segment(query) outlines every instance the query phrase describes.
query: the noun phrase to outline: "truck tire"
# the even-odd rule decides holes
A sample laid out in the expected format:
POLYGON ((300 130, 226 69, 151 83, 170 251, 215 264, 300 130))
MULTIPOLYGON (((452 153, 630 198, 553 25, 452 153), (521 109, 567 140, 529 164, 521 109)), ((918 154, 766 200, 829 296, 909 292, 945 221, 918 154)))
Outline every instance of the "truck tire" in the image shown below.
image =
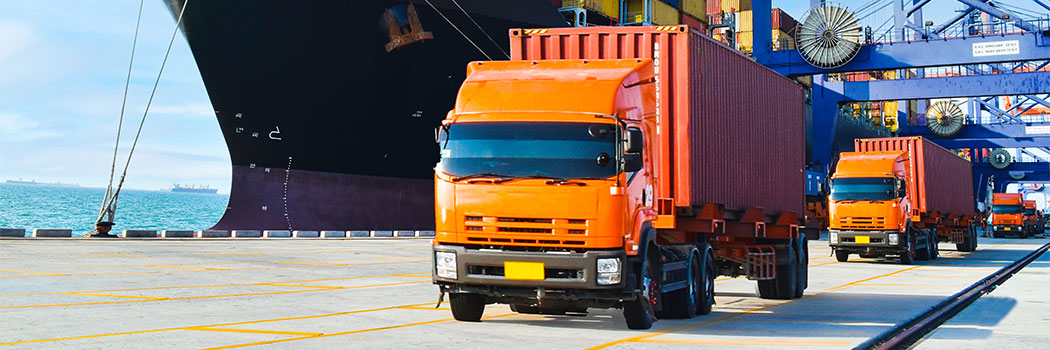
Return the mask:
POLYGON ((803 235, 798 241, 796 254, 798 265, 796 275, 797 278, 796 283, 796 287, 793 298, 801 298, 804 294, 805 290, 808 286, 808 241, 803 235))
POLYGON ((931 259, 932 250, 929 231, 925 231, 925 233, 921 235, 915 237, 916 245, 914 260, 922 261, 931 259), (923 248, 918 248, 918 242, 920 239, 925 242, 923 248))
POLYGON ((523 304, 511 304, 510 307, 511 311, 514 312, 524 314, 540 314, 539 308, 535 306, 531 306, 523 304))
POLYGON ((962 243, 956 243, 957 251, 962 252, 973 252, 972 247, 976 240, 976 234, 973 226, 969 226, 965 235, 962 243))
POLYGON ((978 238, 976 229, 975 227, 972 231, 969 252, 975 252, 977 249, 979 239, 978 238))
POLYGON ((485 296, 479 294, 465 293, 451 293, 449 297, 452 312, 455 319, 459 321, 476 322, 480 321, 484 312, 485 304, 485 296))
POLYGON ((848 261, 849 253, 848 251, 844 250, 837 249, 836 251, 835 249, 835 256, 837 261, 840 262, 844 262, 848 261))
POLYGON ((704 286, 702 266, 699 256, 695 252, 690 255, 690 262, 688 266, 687 277, 687 287, 667 293, 664 300, 664 310, 668 317, 686 319, 694 317, 699 304, 700 304, 704 286))
MULTIPOLYGON (((702 280, 703 280, 702 289, 703 294, 700 302, 697 306, 696 315, 707 315, 711 313, 713 306, 715 302, 714 298, 715 294, 714 289, 716 273, 713 255, 710 249, 705 249, 702 270, 703 275, 702 280)), ((706 242, 703 247, 707 247, 706 242)))
POLYGON ((930 250, 931 251, 930 256, 931 259, 937 259, 939 256, 939 246, 938 237, 935 231, 931 231, 929 240, 930 250))
POLYGON ((900 253, 900 263, 904 265, 909 265, 913 264, 915 259, 914 254, 912 251, 913 243, 913 238, 909 237, 907 243, 909 244, 905 248, 905 250, 900 253))
POLYGON ((774 279, 758 281, 758 290, 761 298, 770 299, 792 299, 795 293, 798 269, 797 254, 795 254, 795 240, 790 240, 785 250, 788 254, 788 263, 776 266, 776 274, 774 279))
POLYGON ((623 302, 623 312, 625 320, 629 329, 649 329, 657 319, 655 315, 655 308, 659 301, 660 293, 658 289, 658 279, 657 266, 654 259, 659 259, 659 252, 655 249, 650 249, 646 256, 641 269, 641 275, 643 290, 641 294, 633 300, 623 302))

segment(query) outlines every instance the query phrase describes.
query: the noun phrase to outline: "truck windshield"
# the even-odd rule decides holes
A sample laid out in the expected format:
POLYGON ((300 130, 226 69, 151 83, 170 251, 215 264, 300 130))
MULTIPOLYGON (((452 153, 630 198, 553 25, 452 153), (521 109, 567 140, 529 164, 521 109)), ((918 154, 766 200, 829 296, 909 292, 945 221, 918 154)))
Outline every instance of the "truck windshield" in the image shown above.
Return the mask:
POLYGON ((995 204, 992 209, 993 213, 998 214, 1018 214, 1024 212, 1024 209, 1022 205, 995 204))
POLYGON ((849 200, 866 200, 879 201, 890 200, 896 197, 894 188, 895 182, 894 178, 888 177, 874 177, 870 178, 841 178, 833 180, 829 198, 836 201, 849 200))
POLYGON ((1036 214, 1034 209, 1025 209, 1025 215, 1032 216, 1036 214))
POLYGON ((612 124, 591 123, 521 122, 453 123, 439 133, 438 140, 442 155, 437 169, 452 176, 469 176, 481 174, 494 177, 609 178, 617 174, 616 126, 612 124))

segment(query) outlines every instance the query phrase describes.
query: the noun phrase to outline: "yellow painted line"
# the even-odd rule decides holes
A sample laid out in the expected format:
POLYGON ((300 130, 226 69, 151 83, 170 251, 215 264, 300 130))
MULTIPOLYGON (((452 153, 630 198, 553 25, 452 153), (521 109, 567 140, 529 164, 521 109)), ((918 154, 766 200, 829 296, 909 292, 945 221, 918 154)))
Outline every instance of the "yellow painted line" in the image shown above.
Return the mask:
POLYGON ((167 298, 156 300, 138 300, 124 301, 102 302, 76 303, 58 304, 25 305, 15 306, 6 306, 0 307, 0 309, 10 309, 31 308, 50 307, 73 306, 96 305, 143 302, 162 301, 191 300, 232 297, 272 295, 288 294, 308 292, 340 290, 391 286, 424 283, 428 283, 431 281, 412 281, 405 282, 365 285, 361 286, 339 287, 329 287, 321 289, 312 289, 270 292, 248 293, 186 297, 167 298))
POLYGON ((184 266, 162 265, 145 265, 145 267, 164 268, 179 269, 202 270, 228 271, 230 269, 220 268, 212 268, 198 267, 184 266))
POLYGON ((768 345, 808 346, 850 345, 852 343, 845 341, 808 341, 786 340, 693 340, 671 339, 642 339, 634 342, 641 343, 685 344, 692 345, 732 345, 745 346, 768 345))
POLYGON ((288 287, 304 288, 325 289, 340 289, 345 287, 335 286, 326 286, 304 285, 291 284, 273 283, 259 283, 258 285, 265 286, 288 287))
POLYGON ((943 279, 952 278, 981 278, 981 276, 940 276, 930 275, 928 276, 896 276, 893 278, 939 278, 943 279))
MULTIPOLYGON (((277 343, 317 338, 356 334, 395 329, 452 321, 452 317, 446 319, 432 320, 399 325, 390 326, 351 331, 325 334, 316 336, 312 336, 284 339, 257 342, 219 347, 209 348, 205 348, 205 350, 215 350, 235 348, 277 343)), ((483 319, 490 319, 516 315, 516 313, 505 314, 483 317, 483 319)))
POLYGON ((856 285, 865 286, 950 286, 948 287, 955 286, 964 286, 966 285, 952 284, 920 284, 898 283, 862 283, 856 285))
POLYGON ((399 307, 399 309, 416 310, 451 310, 451 308, 442 308, 422 307, 411 307, 405 306, 407 307, 399 307))
MULTIPOLYGON (((25 271, 5 270, 0 270, 0 272, 14 273, 31 274, 39 275, 54 276, 67 276, 67 274, 55 273, 36 272, 30 271, 25 271)), ((20 277, 18 276, 10 276, 13 277, 20 277)))
MULTIPOLYGON (((317 265, 296 265, 297 266, 264 267, 242 268, 233 268, 221 269, 217 268, 207 269, 186 267, 176 271, 151 271, 129 272, 104 273, 68 274, 57 274, 53 276, 4 276, 0 278, 15 278, 38 277, 76 276, 104 276, 127 275, 169 274, 180 273, 199 272, 222 271, 241 271, 264 270, 286 269, 312 267, 317 265)), ((384 262, 359 263, 355 264, 339 264, 320 266, 318 267, 326 267, 337 266, 341 267, 350 266, 358 266, 377 265, 406 263, 412 261, 388 261, 384 262)), ((418 261, 429 261, 429 259, 421 259, 418 261)), ((74 269, 78 267, 66 267, 72 269, 74 269)))
POLYGON ((59 294, 69 295, 90 296, 106 297, 123 298, 139 299, 156 300, 164 300, 168 298, 163 297, 157 297, 135 296, 122 295, 102 294, 85 293, 75 292, 70 292, 68 293, 56 293, 59 294))
POLYGON ((315 332, 303 332, 281 331, 259 330, 240 329, 230 328, 197 327, 190 327, 183 330, 201 331, 222 332, 245 333, 266 334, 287 335, 310 336, 317 336, 325 333, 315 332))
POLYGON ((831 261, 833 262, 821 263, 819 264, 809 265, 809 267, 815 267, 828 265, 841 263, 837 261, 831 261))

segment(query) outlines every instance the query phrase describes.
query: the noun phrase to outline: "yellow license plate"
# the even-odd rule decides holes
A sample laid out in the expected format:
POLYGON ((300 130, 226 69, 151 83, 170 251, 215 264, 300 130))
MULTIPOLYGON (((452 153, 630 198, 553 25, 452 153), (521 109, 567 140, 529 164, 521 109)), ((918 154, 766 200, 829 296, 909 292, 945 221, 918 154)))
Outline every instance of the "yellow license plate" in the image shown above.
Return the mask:
POLYGON ((1005 227, 1004 230, 1007 231, 1011 231, 1011 228, 1009 227, 1005 227))
POLYGON ((544 263, 540 262, 518 262, 508 261, 504 263, 504 273, 506 279, 515 280, 545 280, 544 263))
POLYGON ((870 237, 868 236, 856 236, 855 238, 855 242, 859 244, 869 244, 870 242, 870 237))

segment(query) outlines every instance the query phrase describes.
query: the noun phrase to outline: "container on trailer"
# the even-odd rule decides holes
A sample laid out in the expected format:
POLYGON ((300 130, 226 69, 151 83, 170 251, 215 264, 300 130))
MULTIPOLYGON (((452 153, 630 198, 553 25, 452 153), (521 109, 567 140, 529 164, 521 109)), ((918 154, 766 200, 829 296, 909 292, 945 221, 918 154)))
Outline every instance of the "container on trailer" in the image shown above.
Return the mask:
POLYGON ((913 214, 939 212, 943 214, 969 215, 975 213, 971 163, 953 152, 921 137, 898 137, 894 138, 859 139, 855 140, 855 152, 905 151, 910 152, 912 165, 909 180, 916 179, 907 184, 909 193, 916 193, 912 205, 913 214))
POLYGON ((660 181, 654 190, 656 199, 673 198, 675 207, 698 207, 709 203, 724 204, 727 210, 740 211, 762 206, 767 215, 791 211, 800 215, 804 212, 805 198, 804 162, 805 148, 804 131, 804 93, 800 85, 770 70, 738 52, 685 26, 667 27, 598 27, 563 29, 511 30, 511 55, 514 60, 582 59, 653 59, 657 73, 656 86, 660 136, 655 169, 659 169, 658 178, 671 181, 660 181))
POLYGON ((702 32, 706 32, 707 26, 700 20, 684 12, 680 13, 680 23, 688 26, 692 29, 697 30, 702 32))

